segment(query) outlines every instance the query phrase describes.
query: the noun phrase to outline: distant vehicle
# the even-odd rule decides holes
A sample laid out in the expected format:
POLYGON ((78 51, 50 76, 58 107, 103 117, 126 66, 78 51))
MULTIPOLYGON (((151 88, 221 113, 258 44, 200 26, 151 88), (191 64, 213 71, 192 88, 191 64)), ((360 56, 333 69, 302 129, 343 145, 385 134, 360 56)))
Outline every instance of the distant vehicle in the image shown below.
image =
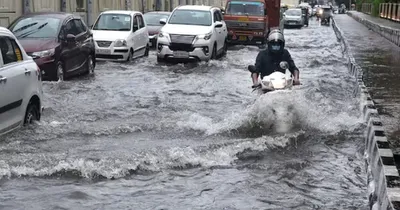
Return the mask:
POLYGON ((332 9, 328 6, 324 6, 323 8, 322 6, 323 12, 321 16, 321 25, 330 25, 330 21, 332 16, 332 9))
POLYGON ((334 5, 336 6, 333 6, 333 13, 339 12, 338 11, 338 6, 334 5))
POLYGON ((316 7, 312 8, 311 16, 315 16, 317 12, 317 7, 315 6, 316 7))
POLYGON ((24 49, 12 32, 3 27, 0 27, 0 135, 7 133, 19 127, 24 124, 28 124, 40 120, 42 112, 42 97, 43 93, 42 88, 41 73, 39 67, 31 57, 27 55, 24 49))
POLYGON ((11 24, 9 28, 16 36, 29 56, 32 56, 35 61, 39 66, 42 72, 44 80, 63 80, 68 77, 79 74, 84 74, 93 72, 96 64, 95 59, 95 51, 94 42, 90 30, 82 20, 80 16, 67 13, 57 12, 51 12, 47 13, 31 13, 20 17, 11 24))
POLYGON ((148 56, 150 47, 148 30, 142 14, 137 11, 115 10, 101 12, 92 28, 93 37, 95 41, 96 51, 96 59, 106 61, 106 60, 113 61, 129 61, 136 58, 144 56, 148 56))
POLYGON ((266 39, 270 31, 278 28, 284 31, 282 19, 283 17, 281 13, 283 9, 277 10, 275 6, 280 4, 280 0, 226 0, 226 10, 223 17, 228 27, 228 43, 233 45, 237 44, 242 45, 262 45, 266 44, 266 39))
POLYGON ((312 8, 309 3, 305 2, 302 3, 297 6, 299 8, 307 8, 308 12, 308 13, 311 17, 312 12, 312 8))
POLYGON ((302 14, 303 14, 301 9, 297 8, 292 8, 294 9, 289 9, 285 12, 284 19, 284 26, 287 27, 291 26, 298 27, 300 28, 304 26, 304 19, 302 14))
POLYGON ((223 19, 221 11, 219 8, 210 6, 187 5, 175 8, 169 18, 160 20, 160 23, 164 24, 164 25, 158 35, 157 44, 157 61, 162 62, 170 59, 181 60, 188 60, 207 61, 225 55, 227 51, 227 28, 223 19))
POLYGON ((167 19, 169 18, 170 12, 160 12, 156 11, 154 12, 150 12, 146 13, 143 15, 146 23, 149 35, 149 41, 150 47, 155 47, 157 42, 157 37, 159 32, 163 25, 160 23, 160 19, 164 18, 167 19))
POLYGON ((341 14, 345 14, 347 12, 345 4, 341 4, 338 10, 338 13, 341 14))

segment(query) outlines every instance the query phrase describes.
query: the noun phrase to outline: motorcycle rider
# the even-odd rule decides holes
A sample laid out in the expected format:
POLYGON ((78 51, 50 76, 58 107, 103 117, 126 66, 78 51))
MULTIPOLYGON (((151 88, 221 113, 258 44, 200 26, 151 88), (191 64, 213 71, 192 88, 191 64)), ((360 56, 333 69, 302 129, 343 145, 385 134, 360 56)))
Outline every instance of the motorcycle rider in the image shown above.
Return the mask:
POLYGON ((265 76, 269 75, 275 71, 281 71, 283 74, 286 71, 280 68, 280 62, 285 61, 289 64, 289 70, 294 77, 293 81, 293 85, 300 85, 299 76, 299 70, 292 59, 290 54, 288 50, 284 48, 285 44, 285 40, 283 35, 280 30, 276 29, 276 30, 271 31, 267 39, 268 48, 259 52, 257 56, 255 66, 249 66, 249 70, 251 71, 251 75, 253 83, 252 89, 259 86, 258 78, 261 73, 261 80, 265 76))

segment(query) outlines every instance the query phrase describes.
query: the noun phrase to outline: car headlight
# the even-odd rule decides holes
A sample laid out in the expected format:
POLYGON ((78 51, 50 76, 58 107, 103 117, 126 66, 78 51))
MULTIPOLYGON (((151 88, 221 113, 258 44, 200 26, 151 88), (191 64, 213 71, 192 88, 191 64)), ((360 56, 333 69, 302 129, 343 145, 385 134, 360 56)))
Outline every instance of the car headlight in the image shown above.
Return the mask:
POLYGON ((116 47, 120 47, 127 46, 127 44, 126 40, 118 39, 120 40, 116 40, 114 46, 116 47))
POLYGON ((37 52, 33 52, 32 55, 32 57, 37 58, 46 57, 53 56, 55 53, 55 49, 50 49, 48 50, 41 51, 37 52))
POLYGON ((202 35, 198 35, 199 40, 200 39, 209 40, 211 38, 212 34, 212 32, 202 35))

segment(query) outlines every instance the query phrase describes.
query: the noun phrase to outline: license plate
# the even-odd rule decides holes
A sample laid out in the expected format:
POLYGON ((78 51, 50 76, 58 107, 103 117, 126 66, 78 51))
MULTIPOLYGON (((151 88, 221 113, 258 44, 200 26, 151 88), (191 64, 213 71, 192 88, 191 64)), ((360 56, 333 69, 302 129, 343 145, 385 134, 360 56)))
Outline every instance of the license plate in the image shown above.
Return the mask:
POLYGON ((294 22, 289 22, 289 25, 294 25, 296 23, 294 22))
POLYGON ((246 41, 247 40, 246 36, 239 36, 239 41, 246 41))
POLYGON ((150 40, 149 45, 151 48, 152 46, 152 42, 150 40))
POLYGON ((177 58, 189 58, 189 53, 184 51, 175 51, 174 53, 173 51, 173 56, 177 58))
POLYGON ((107 49, 96 49, 96 54, 111 54, 111 50, 107 49))

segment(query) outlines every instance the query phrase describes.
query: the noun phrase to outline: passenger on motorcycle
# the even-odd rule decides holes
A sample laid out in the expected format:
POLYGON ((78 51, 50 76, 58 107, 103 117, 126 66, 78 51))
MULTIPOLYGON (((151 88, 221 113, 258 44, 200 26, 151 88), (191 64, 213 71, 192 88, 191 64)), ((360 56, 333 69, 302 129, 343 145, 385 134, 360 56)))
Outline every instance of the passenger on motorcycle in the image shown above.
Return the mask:
POLYGON ((268 48, 259 52, 257 56, 255 66, 249 66, 249 70, 251 71, 251 75, 253 82, 252 88, 259 87, 258 78, 261 73, 261 80, 265 76, 269 75, 275 71, 280 71, 285 74, 285 70, 281 69, 279 64, 283 61, 287 62, 289 66, 289 70, 294 77, 293 82, 294 85, 300 85, 299 76, 299 71, 291 57, 291 56, 288 50, 284 49, 285 43, 284 37, 282 33, 278 30, 274 30, 270 32, 270 33, 267 39, 268 44, 268 48))

